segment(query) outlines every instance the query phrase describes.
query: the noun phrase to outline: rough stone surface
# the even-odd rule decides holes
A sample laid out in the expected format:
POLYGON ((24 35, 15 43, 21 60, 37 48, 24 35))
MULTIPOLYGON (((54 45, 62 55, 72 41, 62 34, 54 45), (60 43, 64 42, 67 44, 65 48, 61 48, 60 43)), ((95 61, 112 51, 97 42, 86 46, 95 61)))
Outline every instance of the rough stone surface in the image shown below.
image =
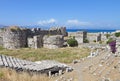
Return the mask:
MULTIPOLYGON (((66 28, 65 27, 57 28, 52 28, 48 30, 42 30, 39 28, 28 29, 26 28, 20 28, 17 26, 11 26, 13 27, 8 27, 1 29, 0 30, 0 45, 3 46, 4 46, 4 48, 10 49, 14 49, 23 47, 27 47, 38 48, 43 46, 42 39, 43 41, 43 36, 46 35, 58 35, 67 36, 66 28)), ((56 45, 56 44, 52 46, 56 48, 56 45)))
POLYGON ((17 30, 13 30, 9 28, 5 29, 3 36, 4 49, 5 48, 10 49, 14 49, 18 48, 25 47, 26 43, 26 35, 24 31, 19 29, 17 30))
POLYGON ((101 34, 98 34, 97 37, 97 41, 96 39, 97 43, 99 41, 101 41, 101 34))
POLYGON ((57 27, 53 27, 48 30, 50 31, 50 34, 54 35, 57 34, 55 35, 60 35, 67 36, 68 34, 66 31, 66 27, 59 27, 61 28, 57 27), (55 32, 53 33, 51 33, 51 32, 55 32))
POLYGON ((3 46, 3 29, 0 29, 0 46, 3 46))
POLYGON ((43 46, 43 36, 39 35, 35 36, 32 37, 34 38, 28 38, 28 47, 33 48, 39 48, 43 46))
POLYGON ((43 46, 46 48, 55 49, 53 48, 58 48, 63 46, 64 40, 62 35, 56 35, 52 36, 44 36, 43 41, 44 41, 43 46))
POLYGON ((78 43, 79 44, 84 43, 83 40, 86 39, 87 39, 87 32, 85 31, 79 31, 77 32, 70 32, 69 31, 68 36, 74 36, 78 43))

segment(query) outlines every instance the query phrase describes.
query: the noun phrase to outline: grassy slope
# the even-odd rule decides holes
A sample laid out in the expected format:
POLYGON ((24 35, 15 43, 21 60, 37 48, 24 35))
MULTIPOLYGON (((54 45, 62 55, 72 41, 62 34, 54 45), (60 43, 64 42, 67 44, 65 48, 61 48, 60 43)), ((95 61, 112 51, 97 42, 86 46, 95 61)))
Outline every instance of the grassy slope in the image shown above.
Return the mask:
POLYGON ((88 55, 90 51, 89 49, 85 48, 81 48, 73 47, 75 48, 69 47, 65 48, 53 49, 48 49, 44 48, 36 49, 27 48, 23 48, 15 50, 9 50, 0 48, 0 54, 2 54, 12 56, 19 58, 33 61, 48 60, 56 60, 60 62, 66 63, 70 63, 71 62, 75 59, 79 59, 88 55))

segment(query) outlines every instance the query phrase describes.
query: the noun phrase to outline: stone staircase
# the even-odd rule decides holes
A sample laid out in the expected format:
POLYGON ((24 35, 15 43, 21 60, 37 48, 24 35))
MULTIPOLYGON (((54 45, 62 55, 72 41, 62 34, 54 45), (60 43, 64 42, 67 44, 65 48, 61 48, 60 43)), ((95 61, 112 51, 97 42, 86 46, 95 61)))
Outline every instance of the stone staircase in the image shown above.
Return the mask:
POLYGON ((65 64, 54 61, 48 60, 39 61, 39 63, 37 62, 33 62, 29 61, 16 58, 12 57, 13 56, 0 55, 0 67, 4 67, 14 69, 17 71, 22 71, 33 72, 42 73, 49 74, 49 75, 65 71, 69 69, 69 70, 73 70, 71 68, 66 65, 65 64))

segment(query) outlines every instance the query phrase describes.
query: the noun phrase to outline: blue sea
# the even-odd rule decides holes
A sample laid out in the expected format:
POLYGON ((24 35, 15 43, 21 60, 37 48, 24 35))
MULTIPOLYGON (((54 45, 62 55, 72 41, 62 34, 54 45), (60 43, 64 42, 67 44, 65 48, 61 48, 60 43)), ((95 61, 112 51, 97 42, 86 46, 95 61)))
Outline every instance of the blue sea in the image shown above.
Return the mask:
POLYGON ((111 29, 110 30, 104 29, 67 29, 67 32, 73 32, 82 31, 86 31, 90 33, 94 33, 103 32, 111 32, 109 33, 114 32, 117 30, 111 29))

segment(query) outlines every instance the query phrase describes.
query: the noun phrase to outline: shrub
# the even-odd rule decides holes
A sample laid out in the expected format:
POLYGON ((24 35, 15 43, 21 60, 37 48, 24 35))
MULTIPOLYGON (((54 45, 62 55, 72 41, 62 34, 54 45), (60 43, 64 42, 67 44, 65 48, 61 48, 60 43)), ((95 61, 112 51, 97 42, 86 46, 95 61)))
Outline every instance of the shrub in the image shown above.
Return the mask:
POLYGON ((93 42, 96 42, 96 40, 93 40, 93 42))
POLYGON ((111 38, 107 41, 107 45, 108 43, 110 47, 112 53, 115 53, 116 51, 116 40, 115 40, 111 38))
POLYGON ((116 41, 113 41, 109 42, 109 45, 111 49, 111 52, 114 53, 116 52, 116 41))
POLYGON ((108 44, 114 40, 111 38, 107 40, 109 41, 106 42, 106 44, 108 44))
POLYGON ((84 39, 83 42, 85 43, 89 43, 89 40, 88 39, 84 39))
POLYGON ((104 41, 99 41, 99 44, 102 44, 103 42, 104 41))
POLYGON ((14 32, 15 31, 20 31, 21 29, 17 26, 12 26, 11 25, 10 30, 14 32))
POLYGON ((120 37, 120 32, 118 32, 116 33, 115 34, 116 37, 120 37))
POLYGON ((67 42, 68 43, 70 47, 74 47, 79 45, 78 44, 77 40, 73 37, 73 38, 68 39, 67 42))
POLYGON ((109 38, 110 36, 110 34, 106 34, 106 38, 109 38))

